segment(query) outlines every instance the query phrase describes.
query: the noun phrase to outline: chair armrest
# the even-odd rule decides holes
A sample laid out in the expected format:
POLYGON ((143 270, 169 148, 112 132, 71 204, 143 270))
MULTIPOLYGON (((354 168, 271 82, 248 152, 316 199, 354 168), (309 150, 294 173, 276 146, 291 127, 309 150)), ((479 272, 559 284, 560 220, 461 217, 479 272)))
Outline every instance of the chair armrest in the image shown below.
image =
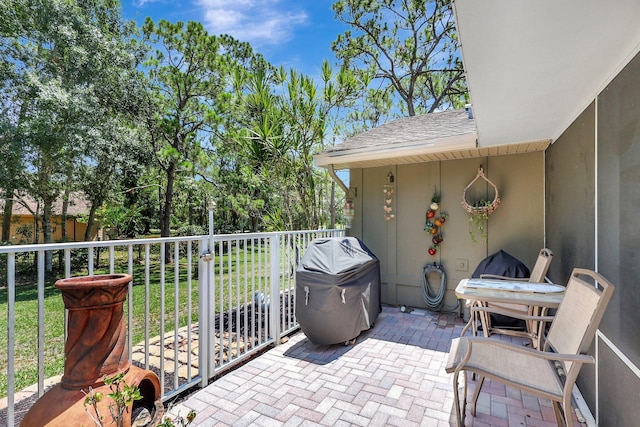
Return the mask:
POLYGON ((450 354, 448 362, 446 366, 446 370, 449 374, 465 366, 473 351, 473 346, 488 346, 498 348, 504 348, 505 350, 551 361, 556 361, 573 362, 579 364, 586 364, 584 363, 594 364, 595 360, 592 356, 585 354, 565 354, 538 350, 509 342, 483 337, 466 336, 455 339, 459 341, 451 349, 457 354, 450 354))
POLYGON ((451 341, 451 346, 450 348, 447 362, 445 366, 445 371, 448 373, 453 373, 456 368, 460 363, 462 359, 467 353, 468 344, 467 340, 463 340, 462 338, 456 338, 451 341))
POLYGON ((525 282, 529 282, 529 278, 517 278, 505 276, 489 274, 481 274, 479 279, 485 279, 504 280, 525 282))
POLYGON ((468 352, 471 352, 473 345, 487 345, 497 347, 503 347, 515 352, 525 354, 529 354, 541 358, 554 361, 565 361, 581 363, 589 363, 594 364, 595 360, 593 357, 587 354, 567 354, 538 350, 534 349, 510 342, 483 337, 468 336, 459 338, 469 340, 468 352))
POLYGON ((487 312, 495 314, 498 314, 523 320, 534 321, 546 322, 550 322, 554 320, 554 316, 539 316, 529 315, 522 311, 510 310, 505 308, 501 308, 493 306, 485 307, 474 305, 470 307, 470 312, 487 312))

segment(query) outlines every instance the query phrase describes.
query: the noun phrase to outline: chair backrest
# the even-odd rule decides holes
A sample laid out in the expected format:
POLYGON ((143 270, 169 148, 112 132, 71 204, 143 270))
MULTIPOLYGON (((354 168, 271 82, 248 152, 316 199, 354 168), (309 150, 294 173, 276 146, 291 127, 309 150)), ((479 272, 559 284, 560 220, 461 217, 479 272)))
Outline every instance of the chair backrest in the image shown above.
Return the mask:
POLYGON ((548 333, 545 348, 549 346, 559 353, 568 354, 574 354, 585 353, 589 348, 615 287, 598 273, 590 270, 575 268, 572 273, 566 288, 565 294, 552 323, 548 333))
POLYGON ((551 262, 553 258, 553 252, 546 248, 540 250, 538 257, 529 277, 529 282, 534 283, 541 283, 545 281, 545 277, 549 268, 551 262))

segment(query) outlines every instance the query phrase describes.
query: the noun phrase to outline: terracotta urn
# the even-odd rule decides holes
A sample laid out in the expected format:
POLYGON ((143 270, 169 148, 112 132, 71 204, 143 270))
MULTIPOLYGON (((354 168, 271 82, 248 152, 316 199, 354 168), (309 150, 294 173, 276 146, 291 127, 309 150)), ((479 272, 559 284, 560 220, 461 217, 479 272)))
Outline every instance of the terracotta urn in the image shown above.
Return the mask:
POLYGON ((154 372, 131 366, 126 343, 126 327, 124 315, 124 304, 132 277, 127 274, 108 274, 71 278, 58 280, 55 285, 61 292, 65 306, 68 310, 68 335, 65 344, 65 359, 64 372, 61 382, 44 394, 30 409, 22 420, 21 426, 83 426, 88 427, 97 425, 86 410, 94 414, 91 407, 84 407, 85 394, 90 391, 103 393, 104 399, 97 405, 105 426, 115 426, 108 407, 114 401, 106 395, 112 392, 104 382, 104 378, 125 372, 124 382, 130 386, 137 385, 143 397, 125 411, 124 426, 131 426, 131 416, 134 406, 144 406, 157 422, 148 424, 154 426, 161 421, 163 406, 161 400, 159 379, 154 372))

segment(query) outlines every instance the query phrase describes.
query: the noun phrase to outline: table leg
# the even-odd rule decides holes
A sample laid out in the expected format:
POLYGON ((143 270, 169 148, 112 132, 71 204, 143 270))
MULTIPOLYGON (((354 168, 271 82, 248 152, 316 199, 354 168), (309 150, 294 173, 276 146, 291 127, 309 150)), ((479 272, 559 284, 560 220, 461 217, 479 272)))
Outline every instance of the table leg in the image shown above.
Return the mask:
MULTIPOLYGON (((483 331, 485 337, 489 337, 490 335, 490 313, 487 311, 481 311, 480 313, 479 311, 480 320, 482 325, 483 331)), ((482 307, 488 307, 488 304, 485 302, 478 302, 479 306, 482 307)))

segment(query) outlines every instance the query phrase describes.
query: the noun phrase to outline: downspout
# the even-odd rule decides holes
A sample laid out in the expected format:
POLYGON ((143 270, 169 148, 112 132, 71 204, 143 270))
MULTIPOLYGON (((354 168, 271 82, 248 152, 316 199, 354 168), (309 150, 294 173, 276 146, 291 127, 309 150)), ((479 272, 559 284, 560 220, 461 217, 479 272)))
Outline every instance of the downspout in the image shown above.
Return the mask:
POLYGON ((342 188, 346 195, 349 193, 349 189, 343 181, 339 178, 335 172, 333 163, 328 165, 328 170, 329 174, 336 183, 342 188))

